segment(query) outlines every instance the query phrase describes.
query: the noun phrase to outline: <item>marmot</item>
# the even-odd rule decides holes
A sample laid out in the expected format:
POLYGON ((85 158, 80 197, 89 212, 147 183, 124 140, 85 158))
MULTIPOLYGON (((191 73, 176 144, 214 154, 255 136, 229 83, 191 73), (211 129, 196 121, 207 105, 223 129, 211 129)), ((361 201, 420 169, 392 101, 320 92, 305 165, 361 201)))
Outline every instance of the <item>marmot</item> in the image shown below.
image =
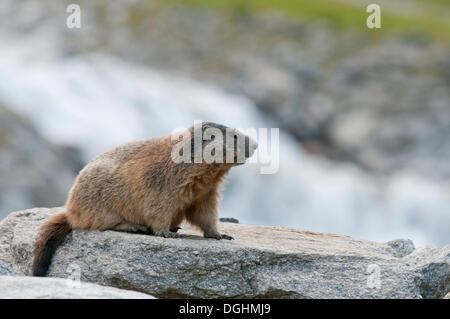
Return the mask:
MULTIPOLYGON (((111 230, 142 233, 173 238, 179 236, 176 232, 184 219, 202 230, 205 238, 225 239, 232 240, 231 236, 221 234, 217 231, 219 190, 221 183, 232 166, 241 164, 253 154, 257 147, 256 141, 238 131, 219 124, 200 122, 200 128, 197 124, 175 137, 171 135, 127 143, 101 155, 90 162, 79 174, 70 192, 65 211, 53 216, 42 226, 40 235, 34 247, 33 276, 45 276, 55 251, 72 229, 101 230, 111 230), (207 163, 204 158, 195 161, 195 145, 197 131, 201 132, 200 143, 201 151, 211 147, 213 141, 223 147, 214 149, 210 154, 218 156, 224 160, 207 163), (188 145, 191 161, 174 162, 173 155, 174 146, 188 145), (213 129, 222 134, 223 139, 216 139, 216 134, 209 133, 209 140, 202 138, 208 129, 213 129), (231 154, 230 148, 234 151, 231 164, 225 154, 231 154), (237 161, 238 156, 245 158, 242 162, 237 161), (236 142, 244 139, 244 143, 236 142)), ((178 154, 184 155, 184 149, 178 154)))

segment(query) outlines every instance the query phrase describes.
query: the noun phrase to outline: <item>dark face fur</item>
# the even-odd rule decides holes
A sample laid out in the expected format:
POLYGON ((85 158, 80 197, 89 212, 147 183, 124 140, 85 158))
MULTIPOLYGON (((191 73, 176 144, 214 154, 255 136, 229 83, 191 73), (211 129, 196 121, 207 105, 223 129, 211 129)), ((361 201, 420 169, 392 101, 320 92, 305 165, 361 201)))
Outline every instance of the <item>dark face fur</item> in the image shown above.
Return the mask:
MULTIPOLYGON (((244 164, 246 160, 252 156, 257 148, 257 144, 255 140, 235 129, 211 122, 204 122, 202 125, 202 150, 208 149, 206 153, 215 156, 217 150, 221 148, 223 156, 222 163, 226 163, 235 166, 244 164), (233 155, 229 155, 231 151, 233 155)), ((192 140, 192 154, 194 154, 194 140, 192 140)), ((194 132, 194 128, 190 129, 194 132)))

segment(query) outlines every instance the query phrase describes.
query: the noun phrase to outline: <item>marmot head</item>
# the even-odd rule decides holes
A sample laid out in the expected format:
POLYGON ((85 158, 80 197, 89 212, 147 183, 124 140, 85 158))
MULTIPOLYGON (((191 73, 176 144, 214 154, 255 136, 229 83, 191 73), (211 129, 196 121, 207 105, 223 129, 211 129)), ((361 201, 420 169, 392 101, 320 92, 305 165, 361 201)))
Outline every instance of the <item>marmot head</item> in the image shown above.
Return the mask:
POLYGON ((190 128, 193 138, 191 139, 192 157, 193 159, 201 153, 203 163, 223 163, 234 166, 240 165, 244 164, 246 160, 252 156, 257 148, 257 142, 249 136, 235 129, 219 124, 211 122, 199 122, 199 123, 190 128))

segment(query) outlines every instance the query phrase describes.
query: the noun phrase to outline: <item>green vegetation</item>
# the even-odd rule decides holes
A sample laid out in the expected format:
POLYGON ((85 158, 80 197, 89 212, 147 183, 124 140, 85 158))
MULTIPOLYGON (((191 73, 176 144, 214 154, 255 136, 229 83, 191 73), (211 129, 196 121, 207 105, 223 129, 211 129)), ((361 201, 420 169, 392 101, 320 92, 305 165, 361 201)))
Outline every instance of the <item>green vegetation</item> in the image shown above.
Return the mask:
POLYGON ((171 0, 172 3, 203 6, 212 9, 217 10, 258 12, 272 10, 280 12, 300 21, 325 20, 331 23, 337 28, 357 28, 367 32, 377 32, 384 35, 393 33, 412 34, 420 34, 443 40, 450 40, 450 0, 404 0, 405 10, 400 6, 393 6, 387 1, 379 1, 382 11, 382 29, 376 30, 366 29, 365 22, 369 14, 365 10, 370 1, 332 0, 171 0))

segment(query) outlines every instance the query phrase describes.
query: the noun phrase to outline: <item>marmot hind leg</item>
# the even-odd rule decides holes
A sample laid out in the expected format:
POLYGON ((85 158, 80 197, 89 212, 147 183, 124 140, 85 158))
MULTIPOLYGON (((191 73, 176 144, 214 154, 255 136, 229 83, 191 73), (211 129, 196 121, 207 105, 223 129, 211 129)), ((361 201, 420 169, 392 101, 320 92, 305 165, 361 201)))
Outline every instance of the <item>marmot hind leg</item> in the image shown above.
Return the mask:
POLYGON ((128 223, 123 223, 113 228, 113 230, 123 232, 135 233, 140 234, 154 235, 153 231, 150 227, 146 226, 128 223))
POLYGON ((165 231, 159 231, 156 235, 155 232, 150 227, 128 223, 124 223, 117 226, 113 229, 115 231, 132 233, 141 234, 151 235, 155 235, 168 238, 175 238, 179 237, 178 234, 174 234, 180 229, 182 228, 179 227, 171 228, 169 232, 165 231))
POLYGON ((185 213, 182 211, 180 212, 179 212, 171 222, 170 231, 176 233, 182 228, 180 227, 179 227, 183 221, 185 217, 185 213))

